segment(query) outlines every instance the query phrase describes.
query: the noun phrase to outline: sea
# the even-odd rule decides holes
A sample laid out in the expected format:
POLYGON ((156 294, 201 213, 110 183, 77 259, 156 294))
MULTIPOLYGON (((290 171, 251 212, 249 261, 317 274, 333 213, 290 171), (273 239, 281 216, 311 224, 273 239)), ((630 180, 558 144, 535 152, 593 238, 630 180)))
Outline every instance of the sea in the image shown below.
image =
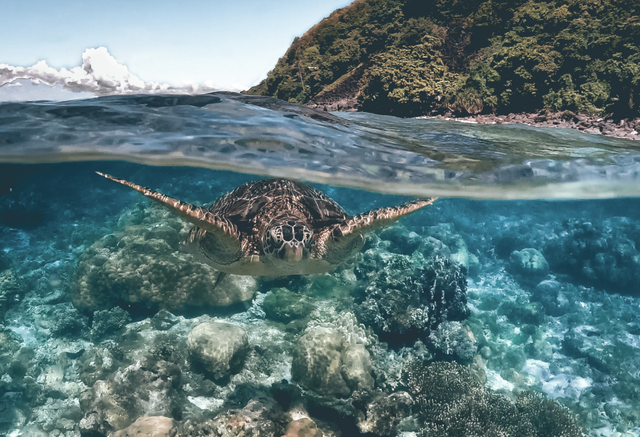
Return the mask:
POLYGON ((127 95, 58 102, 0 103, 0 436, 110 437, 115 436, 458 436, 640 436, 640 143, 572 130, 512 125, 482 125, 445 120, 401 118, 364 113, 328 113, 266 97, 220 92, 201 95, 127 95), (434 203, 367 235, 363 249, 326 274, 255 278, 219 272, 180 249, 192 225, 132 189, 99 176, 96 172, 109 174, 204 208, 240 185, 266 178, 287 178, 304 182, 334 199, 350 216, 419 199, 438 197, 434 203))

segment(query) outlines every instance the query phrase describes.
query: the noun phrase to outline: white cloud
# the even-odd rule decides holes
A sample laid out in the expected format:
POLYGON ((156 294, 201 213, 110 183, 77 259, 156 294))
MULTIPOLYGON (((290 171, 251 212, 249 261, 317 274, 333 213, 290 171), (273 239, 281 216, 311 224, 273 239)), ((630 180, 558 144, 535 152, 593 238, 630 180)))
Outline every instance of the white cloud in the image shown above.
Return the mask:
POLYGON ((13 82, 0 87, 0 102, 17 102, 45 100, 52 101, 64 101, 78 99, 83 99, 95 97, 95 95, 91 93, 65 90, 62 85, 58 84, 51 86, 41 83, 36 85, 27 79, 18 79, 13 82))
POLYGON ((20 79, 27 79, 36 84, 45 84, 51 86, 58 84, 71 91, 89 92, 98 95, 164 93, 185 93, 190 94, 210 92, 217 89, 210 80, 202 84, 185 83, 181 88, 155 82, 146 82, 129 72, 127 66, 119 63, 108 51, 105 47, 87 49, 82 55, 82 65, 70 69, 62 68, 58 70, 50 66, 43 60, 30 67, 19 67, 6 64, 0 64, 0 87, 20 79))

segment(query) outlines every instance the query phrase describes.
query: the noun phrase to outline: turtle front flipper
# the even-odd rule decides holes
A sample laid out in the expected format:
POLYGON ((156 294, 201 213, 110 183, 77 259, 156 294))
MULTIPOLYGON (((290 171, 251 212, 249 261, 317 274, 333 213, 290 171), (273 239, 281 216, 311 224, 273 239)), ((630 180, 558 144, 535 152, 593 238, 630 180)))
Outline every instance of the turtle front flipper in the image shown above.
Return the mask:
POLYGON ((241 246, 238 237, 238 229, 234 224, 223 218, 203 208, 170 197, 163 194, 125 180, 116 178, 110 175, 99 172, 96 173, 108 179, 129 187, 165 207, 186 221, 193 224, 205 231, 214 235, 221 245, 223 245, 228 253, 240 252, 241 246))
POLYGON ((389 226, 402 217, 433 203, 438 198, 431 198, 424 200, 417 200, 401 206, 380 208, 353 216, 342 222, 326 228, 318 237, 316 241, 316 255, 332 263, 338 263, 362 247, 364 240, 364 234, 389 226))

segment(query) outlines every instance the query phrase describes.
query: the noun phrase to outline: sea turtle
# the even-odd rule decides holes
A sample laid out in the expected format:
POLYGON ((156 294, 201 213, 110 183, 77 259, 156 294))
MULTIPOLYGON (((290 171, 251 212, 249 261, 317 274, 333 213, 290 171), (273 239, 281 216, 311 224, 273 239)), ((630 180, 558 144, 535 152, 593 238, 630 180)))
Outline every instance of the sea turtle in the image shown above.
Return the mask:
POLYGON ((185 220, 195 225, 182 247, 202 261, 225 273, 244 275, 274 277, 292 275, 314 274, 332 271, 351 256, 363 247, 365 233, 390 225, 401 217, 433 203, 435 198, 410 202, 401 206, 380 208, 350 217, 338 204, 323 193, 298 181, 286 179, 270 179, 247 183, 221 197, 208 208, 204 208, 189 204, 125 180, 98 172, 101 176, 129 187, 164 206, 185 220))

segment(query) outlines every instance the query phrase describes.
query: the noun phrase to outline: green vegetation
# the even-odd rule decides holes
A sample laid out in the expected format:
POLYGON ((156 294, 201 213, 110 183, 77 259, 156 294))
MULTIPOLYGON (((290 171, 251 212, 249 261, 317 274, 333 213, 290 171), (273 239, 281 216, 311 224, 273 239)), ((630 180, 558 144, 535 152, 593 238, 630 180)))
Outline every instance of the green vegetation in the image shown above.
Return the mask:
POLYGON ((320 93, 330 93, 361 65, 365 67, 356 92, 361 109, 374 112, 412 114, 436 110, 466 114, 497 112, 532 112, 543 109, 594 114, 610 114, 622 118, 640 116, 637 91, 640 80, 640 3, 632 0, 512 0, 356 0, 352 5, 334 12, 295 41, 262 83, 247 92, 254 94, 270 95, 293 102, 307 103, 320 93))

